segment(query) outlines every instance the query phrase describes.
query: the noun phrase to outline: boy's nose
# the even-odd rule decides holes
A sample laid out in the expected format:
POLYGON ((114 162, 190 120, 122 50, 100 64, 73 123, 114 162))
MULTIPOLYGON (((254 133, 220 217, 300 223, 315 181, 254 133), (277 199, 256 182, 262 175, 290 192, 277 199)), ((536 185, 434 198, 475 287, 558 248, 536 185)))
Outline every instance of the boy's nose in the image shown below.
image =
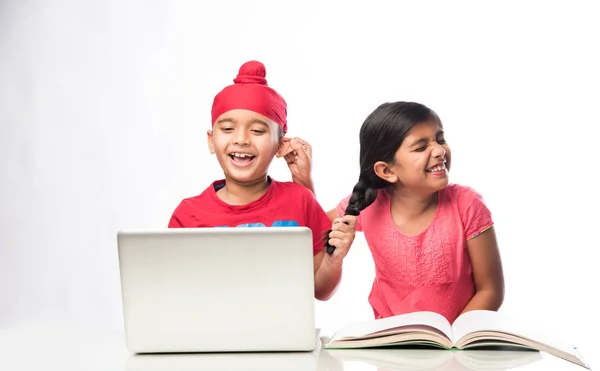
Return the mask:
POLYGON ((249 136, 243 131, 238 131, 238 132, 234 139, 234 144, 241 145, 247 145, 249 141, 249 136))

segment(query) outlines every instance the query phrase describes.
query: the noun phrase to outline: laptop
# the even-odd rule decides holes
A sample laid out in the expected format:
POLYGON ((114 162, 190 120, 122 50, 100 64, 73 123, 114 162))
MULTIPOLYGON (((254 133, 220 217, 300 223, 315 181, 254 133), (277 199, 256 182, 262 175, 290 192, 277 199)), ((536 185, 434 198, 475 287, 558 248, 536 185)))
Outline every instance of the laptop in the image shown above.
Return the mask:
POLYGON ((321 351, 318 344, 317 349, 312 352, 247 352, 225 353, 218 352, 208 353, 162 354, 133 354, 127 359, 125 371, 216 371, 235 371, 250 370, 273 371, 293 371, 342 370, 341 362, 325 351, 321 351))
POLYGON ((294 351, 313 351, 316 345, 314 311, 314 282, 312 231, 306 227, 244 227, 240 228, 179 228, 145 231, 119 231, 117 235, 126 346, 131 352, 139 353, 294 351))

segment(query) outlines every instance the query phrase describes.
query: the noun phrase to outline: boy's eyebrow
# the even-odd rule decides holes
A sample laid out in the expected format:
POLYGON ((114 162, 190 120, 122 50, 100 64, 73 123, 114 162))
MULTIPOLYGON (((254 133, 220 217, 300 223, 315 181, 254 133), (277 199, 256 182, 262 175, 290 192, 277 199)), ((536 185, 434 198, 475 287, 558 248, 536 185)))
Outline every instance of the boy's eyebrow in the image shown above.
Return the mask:
POLYGON ((258 119, 254 119, 249 123, 253 124, 255 123, 264 125, 265 126, 269 127, 268 123, 262 120, 258 119))
POLYGON ((234 123, 236 122, 232 119, 227 117, 220 119, 214 124, 218 124, 226 122, 234 123))
MULTIPOLYGON (((220 119, 214 124, 218 124, 226 122, 235 123, 237 122, 235 120, 231 118, 226 117, 221 119, 220 119)), ((250 124, 261 124, 268 127, 269 126, 268 123, 262 120, 258 119, 252 119, 250 122, 250 124)))

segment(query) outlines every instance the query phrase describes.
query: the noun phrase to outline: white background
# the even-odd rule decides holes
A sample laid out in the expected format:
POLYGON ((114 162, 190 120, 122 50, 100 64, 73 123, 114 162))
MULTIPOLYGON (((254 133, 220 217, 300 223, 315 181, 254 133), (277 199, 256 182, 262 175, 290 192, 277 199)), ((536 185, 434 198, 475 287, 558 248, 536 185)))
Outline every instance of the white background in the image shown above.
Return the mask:
MULTIPOLYGON (((173 210, 182 198, 198 194, 223 174, 206 147, 205 134, 210 125, 210 112, 213 96, 233 80, 241 63, 254 58, 266 64, 268 82, 288 100, 290 135, 308 139, 314 147, 313 173, 318 199, 327 211, 350 192, 358 175, 358 131, 366 115, 384 101, 411 100, 427 104, 441 115, 453 154, 451 181, 471 186, 483 195, 494 215, 506 276, 506 299, 501 310, 532 319, 578 345, 591 365, 600 367, 600 358, 593 354, 598 343, 598 229, 600 203, 597 193, 600 130, 597 106, 600 101, 599 13, 592 1, 532 2, 390 2, 178 1, 0 1, 0 330, 19 323, 67 319, 76 325, 122 328, 116 233, 118 229, 165 227, 173 210)), ((351 320, 373 318, 367 299, 373 276, 373 264, 361 234, 346 261, 342 286, 332 300, 317 304, 317 325, 331 330, 351 320)), ((290 180, 284 160, 275 159, 270 174, 278 180, 290 180)))

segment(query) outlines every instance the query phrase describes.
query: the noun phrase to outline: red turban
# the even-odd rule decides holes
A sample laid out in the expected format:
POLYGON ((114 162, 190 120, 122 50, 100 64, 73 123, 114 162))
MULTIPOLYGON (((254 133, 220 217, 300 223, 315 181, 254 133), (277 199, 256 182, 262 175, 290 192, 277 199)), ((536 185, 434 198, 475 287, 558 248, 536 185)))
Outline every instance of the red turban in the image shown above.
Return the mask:
POLYGON ((236 109, 243 109, 252 111, 260 114, 272 120, 282 127, 284 133, 287 133, 287 106, 285 100, 273 89, 269 87, 267 83, 265 66, 261 62, 255 61, 250 61, 243 64, 240 68, 237 77, 233 80, 234 84, 226 87, 214 97, 212 111, 212 122, 213 126, 219 116, 228 111, 236 109))

